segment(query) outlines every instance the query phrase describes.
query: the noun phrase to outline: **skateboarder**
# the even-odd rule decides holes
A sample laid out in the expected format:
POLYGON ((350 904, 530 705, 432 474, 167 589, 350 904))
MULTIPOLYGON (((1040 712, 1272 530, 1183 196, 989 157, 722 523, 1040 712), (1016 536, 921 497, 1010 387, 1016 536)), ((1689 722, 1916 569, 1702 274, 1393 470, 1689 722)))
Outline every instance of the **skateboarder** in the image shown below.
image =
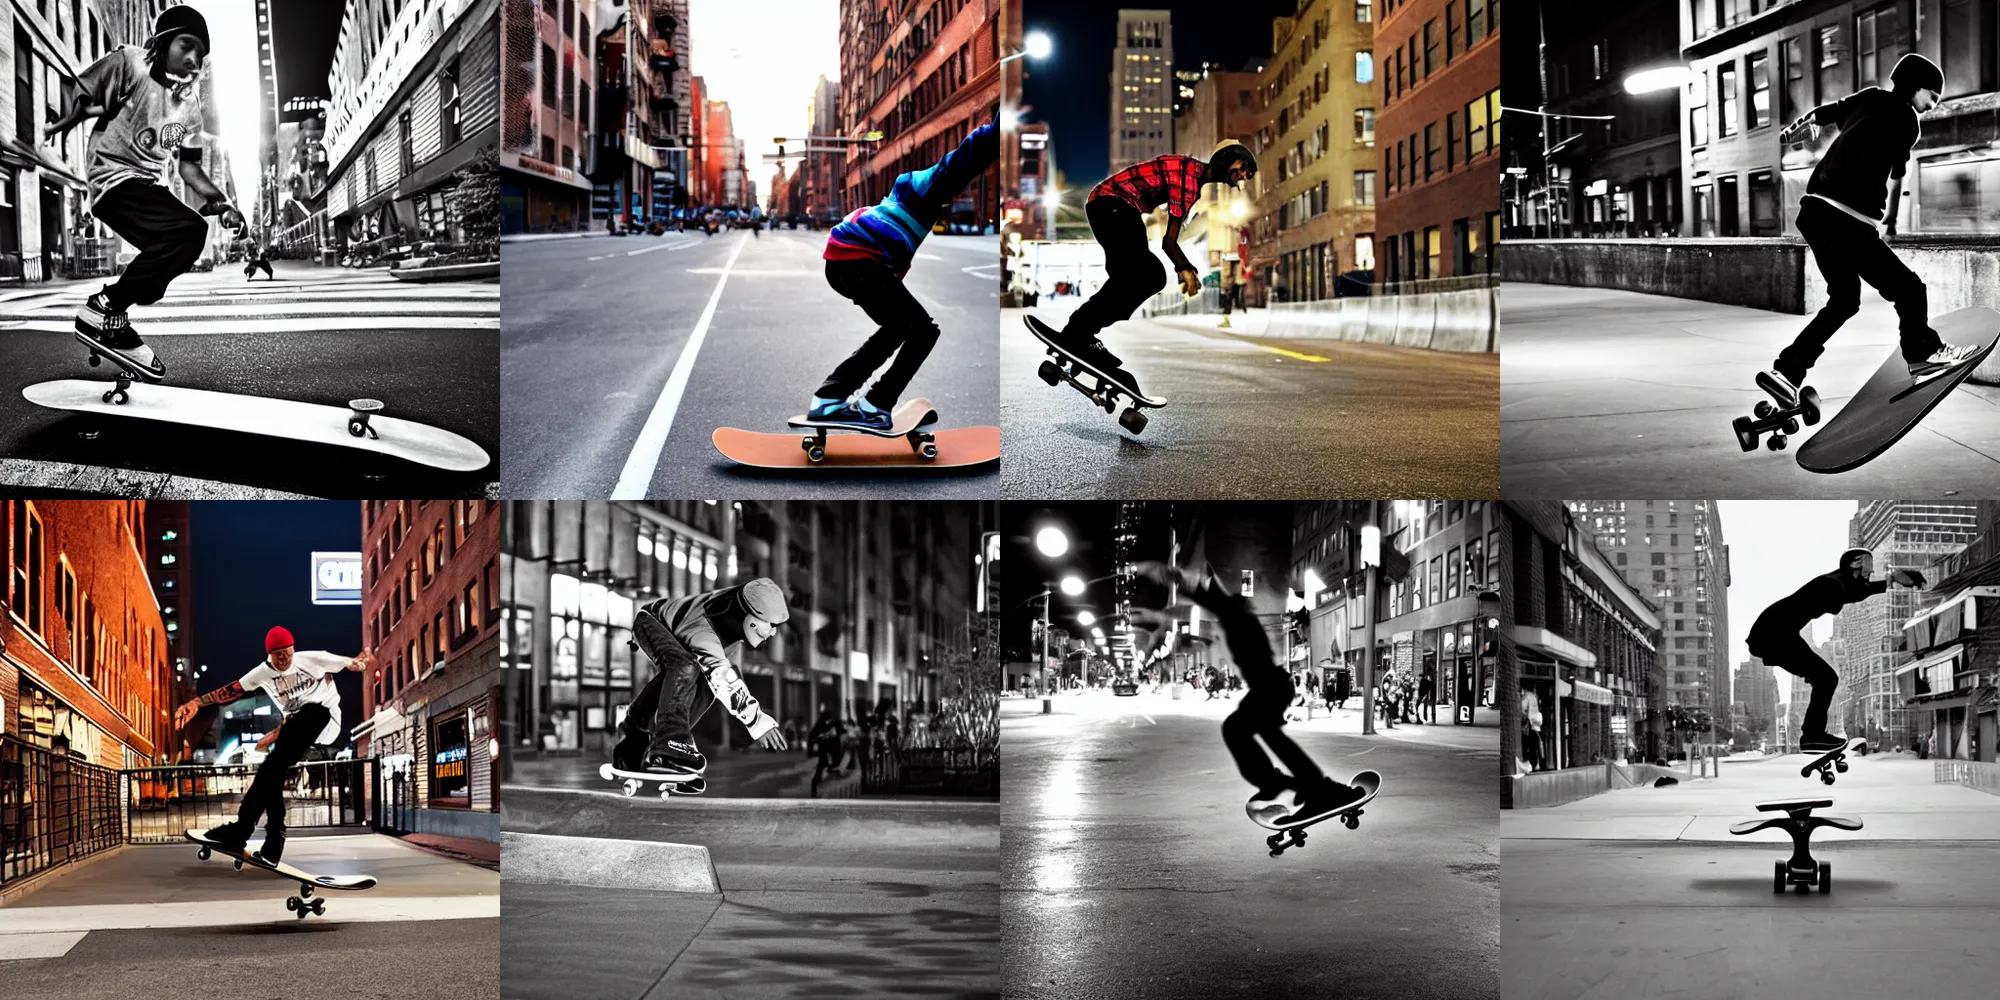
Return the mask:
POLYGON ((696 745, 690 728, 718 701, 766 748, 783 751, 788 744, 775 719, 762 711, 727 654, 728 646, 742 641, 753 648, 764 643, 789 616, 786 599, 775 581, 761 577, 724 589, 646 604, 633 618, 633 642, 650 657, 658 669, 619 722, 621 737, 613 752, 614 769, 697 775, 705 771, 706 759, 696 745))
MULTIPOLYGON (((1324 774, 1306 752, 1284 733, 1284 714, 1295 693, 1289 674, 1274 661, 1263 626, 1246 599, 1224 587, 1211 573, 1203 579, 1162 563, 1144 562, 1134 565, 1134 572, 1165 587, 1176 583, 1192 602, 1215 616, 1247 689, 1243 699, 1222 724, 1223 739, 1245 779, 1257 789, 1248 807, 1255 810, 1281 804, 1293 810, 1285 822, 1301 823, 1343 808, 1366 795, 1363 789, 1335 781, 1324 774), (1270 761, 1274 754, 1290 773, 1280 772, 1270 761)), ((1174 641, 1175 629, 1164 614, 1139 607, 1131 613, 1133 621, 1154 629, 1155 643, 1174 641)))
POLYGON ((1796 405, 1808 372, 1833 334, 1860 309, 1860 286, 1864 280, 1894 305, 1899 318, 1902 355, 1915 382, 1928 381, 1975 356, 1975 346, 1946 344, 1928 324, 1926 286, 1888 247, 1878 227, 1893 237, 1907 163, 1920 133, 1919 116, 1937 106, 1944 83, 1940 67, 1920 54, 1905 54, 1892 69, 1889 91, 1871 87, 1806 112, 1782 131, 1785 142, 1826 124, 1841 128, 1811 175, 1797 215, 1797 225, 1828 285, 1829 300, 1757 382, 1788 408, 1796 405))
POLYGON ((1926 583, 1922 573, 1911 569, 1893 569, 1885 580, 1871 580, 1873 558, 1868 549, 1856 548, 1843 552, 1837 570, 1813 578, 1795 592, 1768 607, 1757 617, 1746 638, 1749 653, 1804 680, 1813 689, 1800 728, 1799 749, 1808 753, 1821 753, 1844 745, 1847 738, 1827 732, 1827 713, 1839 680, 1838 673, 1817 654, 1800 632, 1816 617, 1836 613, 1846 605, 1886 591, 1892 583, 1921 589, 1926 583))
POLYGON ((260 269, 266 274, 267 280, 276 280, 271 266, 263 242, 246 228, 240 238, 245 264, 244 273, 247 280, 253 279, 255 271, 260 269))
POLYGON ((917 250, 958 193, 998 160, 999 132, 997 116, 974 130, 936 164, 897 176, 881 203, 856 210, 832 229, 824 251, 827 280, 833 289, 859 306, 880 328, 826 378, 809 403, 807 418, 877 430, 889 429, 897 400, 933 348, 940 332, 936 322, 903 283, 917 250), (857 396, 864 380, 893 355, 895 360, 864 395, 857 396))
MULTIPOLYGON (((1257 163, 1248 148, 1233 139, 1217 144, 1207 161, 1181 154, 1167 154, 1132 165, 1092 188, 1084 206, 1093 234, 1104 250, 1107 279, 1097 292, 1073 312, 1056 339, 1064 349, 1095 366, 1120 369, 1122 362, 1097 339, 1100 332, 1112 324, 1129 318, 1142 304, 1166 286, 1165 272, 1147 244, 1144 216, 1164 204, 1168 219, 1161 249, 1173 264, 1184 295, 1199 293, 1199 273, 1180 248, 1181 229, 1207 183, 1238 185, 1257 174, 1257 163)), ((1122 370, 1110 373, 1130 380, 1122 370)))
POLYGON ((176 729, 184 728, 202 707, 231 703, 261 688, 277 706, 282 716, 281 724, 257 742, 257 749, 270 752, 258 767, 250 787, 243 795, 237 819, 206 831, 206 837, 241 853, 261 815, 265 818, 266 838, 257 855, 272 864, 281 860, 285 839, 285 806, 282 790, 289 770, 302 760, 327 760, 342 739, 341 700, 333 676, 343 670, 364 670, 375 661, 371 650, 350 658, 323 651, 295 651, 293 635, 283 627, 274 627, 266 633, 267 659, 236 681, 178 706, 174 718, 176 729))
POLYGON ((217 131, 199 96, 198 79, 210 51, 209 31, 201 13, 183 4, 162 10, 144 47, 118 46, 87 68, 76 81, 63 83, 64 113, 46 126, 44 141, 53 141, 90 116, 98 119, 91 138, 86 170, 95 216, 140 251, 115 281, 90 296, 75 314, 75 328, 80 342, 158 378, 166 371, 128 321, 128 307, 158 302, 173 279, 188 271, 204 252, 210 231, 204 216, 220 216, 224 227, 241 228, 244 220, 202 168, 200 139, 217 131), (188 190, 206 201, 198 214, 159 181, 170 156, 178 158, 178 174, 188 190))

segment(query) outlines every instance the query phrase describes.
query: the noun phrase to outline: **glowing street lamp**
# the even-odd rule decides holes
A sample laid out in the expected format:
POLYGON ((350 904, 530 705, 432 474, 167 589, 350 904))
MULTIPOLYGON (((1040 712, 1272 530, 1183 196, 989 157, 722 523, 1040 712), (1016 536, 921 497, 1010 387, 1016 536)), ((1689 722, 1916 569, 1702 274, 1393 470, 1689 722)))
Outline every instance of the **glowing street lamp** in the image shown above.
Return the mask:
POLYGON ((1085 584, 1081 578, 1073 574, 1064 578, 1060 584, 1061 591, 1068 596, 1079 596, 1084 592, 1085 584))
POLYGON ((1637 71, 1627 76, 1624 81, 1624 87, 1629 94, 1638 95, 1676 89, 1686 86, 1696 78, 1694 73, 1688 66, 1668 66, 1637 71))
POLYGON ((1043 555, 1050 558, 1060 557, 1068 551, 1069 542, 1065 533, 1058 528, 1051 526, 1040 529, 1036 536, 1036 546, 1043 555))
POLYGON ((1008 56, 999 61, 1003 64, 1019 58, 1027 57, 1040 61, 1052 55, 1053 43, 1051 38, 1046 32, 1034 31, 1029 33, 1023 38, 1024 46, 1022 51, 1008 56))

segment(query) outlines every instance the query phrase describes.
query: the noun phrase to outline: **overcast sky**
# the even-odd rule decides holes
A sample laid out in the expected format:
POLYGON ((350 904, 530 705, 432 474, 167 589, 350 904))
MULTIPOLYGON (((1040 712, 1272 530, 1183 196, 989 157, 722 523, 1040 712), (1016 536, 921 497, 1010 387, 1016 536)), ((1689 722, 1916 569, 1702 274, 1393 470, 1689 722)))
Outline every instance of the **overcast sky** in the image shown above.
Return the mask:
MULTIPOLYGON (((1858 506, 1857 501, 1758 501, 1723 500, 1719 503, 1723 541, 1729 546, 1731 584, 1728 590, 1730 667, 1741 664, 1749 658, 1744 639, 1757 616, 1768 606, 1802 586, 1811 577, 1835 570, 1840 553, 1848 548, 1848 525, 1858 506)), ((1815 620, 1811 633, 1816 642, 1831 636, 1832 615, 1815 620)), ((1780 700, 1788 700, 1791 674, 1775 669, 1780 700)))
POLYGON ((822 74, 831 81, 839 80, 839 0, 692 0, 689 24, 692 73, 704 78, 707 99, 729 102, 735 135, 744 141, 746 178, 755 182, 759 204, 768 199, 775 166, 761 158, 776 151, 773 136, 802 137, 816 82, 822 74))
MULTIPOLYGON (((262 91, 259 83, 257 42, 253 6, 240 0, 186 0, 206 19, 213 49, 210 71, 214 76, 215 113, 222 147, 229 156, 238 208, 246 215, 252 214, 259 193, 261 142, 262 91)), ((142 38, 132 44, 144 44, 142 38)))

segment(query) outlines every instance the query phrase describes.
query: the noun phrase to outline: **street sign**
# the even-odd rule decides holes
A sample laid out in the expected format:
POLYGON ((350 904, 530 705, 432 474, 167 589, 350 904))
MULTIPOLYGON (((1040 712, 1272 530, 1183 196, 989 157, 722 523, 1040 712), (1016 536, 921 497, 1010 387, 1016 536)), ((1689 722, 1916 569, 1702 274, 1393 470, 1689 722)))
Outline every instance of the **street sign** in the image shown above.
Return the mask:
POLYGON ((360 605, 363 580, 362 554, 358 552, 312 552, 311 557, 311 600, 314 605, 360 605))

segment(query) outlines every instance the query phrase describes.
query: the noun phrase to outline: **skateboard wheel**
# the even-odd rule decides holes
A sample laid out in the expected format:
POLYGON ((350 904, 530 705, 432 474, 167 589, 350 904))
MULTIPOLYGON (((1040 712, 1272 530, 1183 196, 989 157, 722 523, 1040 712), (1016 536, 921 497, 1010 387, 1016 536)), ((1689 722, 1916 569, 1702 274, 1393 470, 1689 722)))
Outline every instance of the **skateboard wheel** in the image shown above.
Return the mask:
POLYGON ((301 884, 300 895, 302 899, 313 897, 313 889, 311 885, 307 884, 301 884))
POLYGON ((938 449, 934 443, 927 441, 919 449, 921 456, 927 460, 933 460, 937 457, 938 449))
POLYGON ((362 436, 366 427, 361 420, 357 418, 351 418, 348 422, 348 431, 351 436, 358 437, 362 436))
POLYGON ((821 462, 825 456, 825 452, 823 448, 815 445, 807 447, 807 454, 810 461, 814 463, 821 462))
POLYGON ((1781 451, 1785 449, 1787 440, 1784 434, 1773 434, 1768 442, 1768 448, 1772 451, 1781 451))
POLYGON ((1352 830, 1358 828, 1359 818, 1358 813, 1343 817, 1343 822, 1347 829, 1352 830))
POLYGON ((1819 890, 1821 894, 1830 894, 1831 870, 1830 862, 1823 862, 1819 864, 1818 875, 1819 890))
POLYGON ((1733 421, 1732 426, 1742 450, 1746 452, 1754 451, 1757 446, 1757 434, 1752 428, 1752 420, 1747 417, 1738 417, 1733 421))
POLYGON ((804 436, 801 441, 801 449, 809 452, 813 447, 815 438, 811 436, 804 436))
POLYGON ((670 799, 672 794, 672 785, 669 783, 662 783, 659 792, 659 797, 664 801, 670 799))
POLYGON ((1761 420, 1769 417, 1775 410, 1773 403, 1767 400, 1763 400, 1756 403, 1753 409, 1753 413, 1757 419, 1761 420))
POLYGON ((601 778, 608 781, 614 778, 613 770, 610 763, 605 763, 600 766, 599 773, 601 778))
POLYGON ((301 899, 294 897, 288 897, 286 903, 288 911, 297 911, 301 909, 301 899))
POLYGON ((1785 861, 1775 861, 1774 866, 1774 894, 1781 894, 1785 892, 1787 887, 1787 867, 1785 861))
POLYGON ((639 781, 632 779, 626 779, 621 785, 624 796, 629 797, 633 797, 642 785, 639 781))
POLYGON ((1814 388, 1808 387, 1802 390, 1800 397, 1801 401, 1800 406, 1804 422, 1808 426, 1816 425, 1821 417, 1820 399, 1814 388))
POLYGON ((96 367, 100 365, 102 360, 100 355, 96 352, 92 352, 89 357, 89 363, 92 367, 96 367))
POLYGON ((204 846, 198 850, 198 859, 202 861, 206 861, 210 859, 211 855, 211 851, 208 847, 204 846))
POLYGON ((1831 785, 1835 783, 1835 778, 1832 773, 1823 770, 1821 773, 1821 777, 1824 784, 1831 785))
POLYGON ((311 907, 312 911, 315 915, 323 915, 324 911, 324 899, 315 899, 312 903, 311 907))
POLYGON ((244 862, 239 859, 233 862, 234 870, 241 871, 244 866, 244 862))
POLYGON ((1038 375, 1047 385, 1054 386, 1061 380, 1062 372, 1053 362, 1044 360, 1038 370, 1038 375))
POLYGON ((1797 419, 1794 417, 1785 419, 1783 426, 1786 435, 1795 434, 1800 430, 1800 425, 1797 419))
POLYGON ((1836 763, 1835 768, 1839 773, 1846 773, 1849 769, 1849 765, 1844 761, 1836 763))
POLYGON ((1142 432, 1149 422, 1144 413, 1134 407, 1128 407, 1120 416, 1119 421, 1122 426, 1132 433, 1137 434, 1142 432))

